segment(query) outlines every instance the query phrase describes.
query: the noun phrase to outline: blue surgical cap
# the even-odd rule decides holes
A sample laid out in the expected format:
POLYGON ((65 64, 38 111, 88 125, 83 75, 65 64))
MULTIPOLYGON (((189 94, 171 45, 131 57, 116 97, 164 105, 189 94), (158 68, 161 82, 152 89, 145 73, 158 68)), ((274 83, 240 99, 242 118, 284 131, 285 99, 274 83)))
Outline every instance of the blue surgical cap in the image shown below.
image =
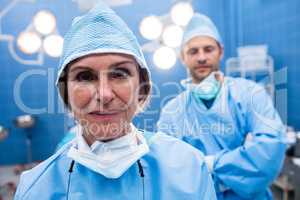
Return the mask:
POLYGON ((63 52, 60 61, 60 67, 56 83, 58 84, 59 79, 62 75, 63 71, 68 64, 78 58, 88 55, 98 53, 121 53, 133 56, 141 68, 147 69, 150 78, 150 73, 140 46, 138 43, 136 38, 132 32, 121 18, 105 4, 100 1, 97 5, 86 14, 75 18, 70 29, 65 35, 64 40, 63 52))
POLYGON ((183 36, 182 43, 182 47, 190 40, 195 37, 198 36, 207 36, 215 39, 222 47, 223 45, 222 39, 215 25, 211 20, 211 19, 204 15, 203 14, 195 13, 189 22, 185 29, 183 36))

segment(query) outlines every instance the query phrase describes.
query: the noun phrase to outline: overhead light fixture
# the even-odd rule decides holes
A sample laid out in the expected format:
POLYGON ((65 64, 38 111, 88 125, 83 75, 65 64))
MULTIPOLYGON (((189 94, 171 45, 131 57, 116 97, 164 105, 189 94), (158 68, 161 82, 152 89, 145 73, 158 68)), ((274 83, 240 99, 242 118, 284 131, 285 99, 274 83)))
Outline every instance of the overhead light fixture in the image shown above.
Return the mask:
POLYGON ((30 128, 34 126, 35 124, 35 118, 31 115, 20 115, 22 116, 18 116, 15 120, 15 125, 20 128, 30 128))
POLYGON ((32 54, 37 52, 40 50, 42 41, 41 40, 40 36, 37 33, 33 32, 29 32, 25 31, 27 32, 21 32, 17 39, 17 44, 21 51, 25 53, 26 54, 32 54))
POLYGON ((188 2, 179 2, 172 7, 171 12, 171 17, 174 23, 180 26, 185 26, 187 25, 189 21, 192 17, 194 13, 192 5, 188 2))
POLYGON ((54 15, 50 12, 45 10, 40 10, 35 16, 33 20, 33 23, 34 27, 40 34, 45 35, 52 33, 56 28, 56 19, 54 15))
POLYGON ((140 24, 140 32, 145 39, 153 40, 147 43, 142 46, 143 50, 149 52, 153 52, 153 62, 158 68, 166 70, 172 68, 176 64, 177 58, 177 48, 181 45, 183 34, 183 30, 190 20, 194 14, 194 11, 190 0, 186 0, 184 1, 180 1, 172 6, 170 12, 164 15, 160 16, 149 16, 143 19, 140 24))
POLYGON ((162 23, 158 17, 153 15, 145 18, 141 21, 140 28, 140 32, 144 38, 148 39, 149 40, 153 40, 158 38, 159 37, 160 37, 163 27, 162 23))
POLYGON ((172 68, 176 63, 176 52, 172 48, 164 46, 163 46, 159 48, 154 52, 153 58, 154 64, 161 69, 167 70, 168 69, 172 68))
POLYGON ((61 55, 63 46, 63 38, 57 32, 56 24, 56 20, 54 16, 51 12, 44 10, 40 11, 34 16, 33 21, 26 29, 25 31, 21 32, 17 39, 17 45, 20 49, 20 50, 26 54, 42 53, 46 53, 52 57, 58 57, 61 55), (43 48, 40 47, 43 46, 43 48))
POLYGON ((46 37, 43 42, 43 47, 45 51, 49 56, 53 57, 57 57, 61 56, 63 47, 63 40, 62 36, 55 34, 53 34, 46 37))
POLYGON ((167 46, 175 48, 179 46, 180 46, 183 34, 183 30, 180 26, 174 25, 168 25, 163 32, 162 37, 164 44, 167 46))

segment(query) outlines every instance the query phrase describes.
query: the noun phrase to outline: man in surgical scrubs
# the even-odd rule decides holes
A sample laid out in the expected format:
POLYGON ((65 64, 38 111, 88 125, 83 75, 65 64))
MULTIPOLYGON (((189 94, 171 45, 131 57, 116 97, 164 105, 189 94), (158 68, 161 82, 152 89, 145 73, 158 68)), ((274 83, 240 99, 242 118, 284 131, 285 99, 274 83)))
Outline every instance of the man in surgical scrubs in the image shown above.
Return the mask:
POLYGON ((216 196, 212 179, 205 164, 203 155, 195 148, 178 139, 160 133, 154 134, 139 130, 131 123, 133 118, 145 105, 149 99, 151 90, 150 73, 137 40, 124 22, 110 9, 101 2, 84 16, 76 18, 64 39, 64 44, 57 84, 61 96, 65 104, 77 122, 76 137, 58 150, 54 155, 31 170, 22 174, 15 198, 15 200, 144 200, 215 200, 216 196))
POLYGON ((160 118, 157 125, 159 130, 181 139, 195 147, 205 154, 205 160, 214 180, 218 199, 253 199, 258 200, 273 199, 268 187, 277 176, 282 165, 285 153, 284 128, 280 118, 273 106, 271 99, 263 88, 254 82, 240 78, 224 77, 219 70, 219 64, 223 54, 223 43, 218 31, 214 24, 207 16, 196 13, 188 24, 184 33, 181 49, 182 61, 186 66, 190 75, 189 79, 181 81, 186 90, 168 102, 161 112, 160 118), (247 134, 252 140, 246 140, 247 134))

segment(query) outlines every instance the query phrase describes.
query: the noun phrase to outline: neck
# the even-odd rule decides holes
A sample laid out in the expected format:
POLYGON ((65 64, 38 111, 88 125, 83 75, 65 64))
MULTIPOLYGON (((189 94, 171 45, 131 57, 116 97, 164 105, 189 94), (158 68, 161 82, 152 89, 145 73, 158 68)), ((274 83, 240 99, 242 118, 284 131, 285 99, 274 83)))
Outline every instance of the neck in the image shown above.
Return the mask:
MULTIPOLYGON (((208 76, 202 78, 192 77, 192 83, 197 84, 201 83, 201 82, 209 76, 212 75, 210 74, 217 71, 213 71, 211 72, 207 75, 208 76)), ((224 78, 222 74, 223 73, 215 73, 215 76, 216 80, 222 83, 223 83, 224 78)))
POLYGON ((202 79, 192 78, 192 83, 194 84, 198 84, 204 80, 202 79))

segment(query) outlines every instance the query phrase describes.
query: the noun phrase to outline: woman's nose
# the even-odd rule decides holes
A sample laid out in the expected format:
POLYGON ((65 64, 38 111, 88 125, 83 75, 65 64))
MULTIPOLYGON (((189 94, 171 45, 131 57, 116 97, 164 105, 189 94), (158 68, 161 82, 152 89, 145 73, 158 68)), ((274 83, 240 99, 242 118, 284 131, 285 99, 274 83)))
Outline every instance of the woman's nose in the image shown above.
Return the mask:
POLYGON ((96 95, 97 100, 100 104, 104 105, 112 101, 115 95, 114 96, 114 92, 112 86, 107 79, 101 79, 103 80, 99 80, 99 82, 97 86, 97 97, 96 95))

